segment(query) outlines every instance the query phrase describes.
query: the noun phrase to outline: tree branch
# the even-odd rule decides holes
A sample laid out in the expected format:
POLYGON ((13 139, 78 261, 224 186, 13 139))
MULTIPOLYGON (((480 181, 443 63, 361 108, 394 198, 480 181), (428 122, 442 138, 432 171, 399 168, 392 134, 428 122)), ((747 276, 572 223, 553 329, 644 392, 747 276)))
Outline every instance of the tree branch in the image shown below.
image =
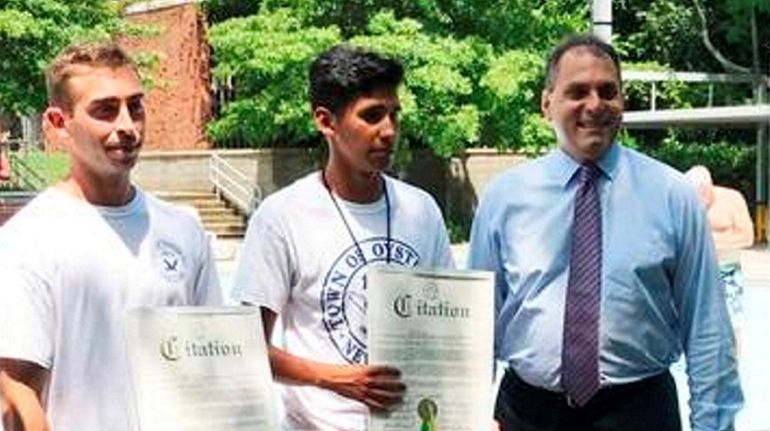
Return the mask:
POLYGON ((728 71, 748 74, 752 72, 750 68, 739 65, 726 58, 712 43, 709 35, 706 14, 699 0, 693 0, 693 2, 700 18, 702 26, 701 37, 702 35, 703 42, 707 49, 718 62, 728 71))

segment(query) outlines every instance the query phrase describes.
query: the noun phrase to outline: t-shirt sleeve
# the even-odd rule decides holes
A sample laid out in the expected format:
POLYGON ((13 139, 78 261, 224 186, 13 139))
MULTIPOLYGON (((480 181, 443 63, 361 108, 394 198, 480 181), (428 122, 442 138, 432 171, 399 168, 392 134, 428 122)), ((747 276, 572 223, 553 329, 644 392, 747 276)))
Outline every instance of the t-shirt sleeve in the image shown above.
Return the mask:
POLYGON ((289 241, 280 224, 280 215, 271 211, 269 207, 264 204, 251 217, 244 241, 243 248, 234 274, 232 299, 240 303, 245 303, 266 307, 279 314, 288 299, 292 281, 291 259, 289 241))
POLYGON ((24 265, 17 262, 10 262, 3 256, 0 267, 0 358, 19 359, 35 363, 49 370, 53 364, 54 348, 54 327, 56 312, 53 305, 50 286, 40 275, 24 265))

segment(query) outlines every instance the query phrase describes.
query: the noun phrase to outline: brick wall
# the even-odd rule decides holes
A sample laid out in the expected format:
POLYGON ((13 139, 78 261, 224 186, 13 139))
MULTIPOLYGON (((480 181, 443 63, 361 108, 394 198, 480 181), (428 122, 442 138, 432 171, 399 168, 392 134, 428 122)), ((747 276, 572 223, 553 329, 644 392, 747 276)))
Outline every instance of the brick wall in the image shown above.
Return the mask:
POLYGON ((210 78, 209 64, 210 56, 209 49, 205 41, 205 18, 196 4, 184 4, 175 6, 130 13, 125 17, 129 22, 151 26, 156 35, 124 38, 119 43, 130 53, 148 52, 159 54, 159 63, 153 72, 152 85, 147 94, 146 103, 148 120, 145 148, 152 150, 185 150, 210 148, 204 136, 204 127, 211 113, 209 86, 210 78))

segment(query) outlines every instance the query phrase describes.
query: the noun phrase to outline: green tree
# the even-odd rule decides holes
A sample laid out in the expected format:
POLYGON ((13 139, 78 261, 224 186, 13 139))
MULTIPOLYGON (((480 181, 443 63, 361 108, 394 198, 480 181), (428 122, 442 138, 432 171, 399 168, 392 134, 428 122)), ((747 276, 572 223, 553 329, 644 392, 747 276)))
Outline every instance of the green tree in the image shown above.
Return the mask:
POLYGON ((209 23, 218 23, 231 18, 243 17, 259 13, 261 2, 260 0, 203 0, 202 5, 207 15, 209 23))
POLYGON ((567 29, 578 30, 575 17, 584 14, 585 8, 569 13, 558 13, 551 2, 543 2, 536 8, 518 8, 507 28, 548 22, 540 33, 522 37, 512 30, 507 42, 512 45, 536 43, 535 47, 510 49, 490 43, 491 33, 474 34, 488 26, 480 24, 455 35, 448 31, 451 22, 440 16, 481 11, 481 4, 506 8, 505 3, 486 0, 474 2, 428 0, 409 2, 378 0, 316 2, 307 0, 263 0, 260 13, 249 17, 232 19, 213 25, 209 34, 216 64, 215 75, 218 79, 234 81, 238 96, 209 127, 209 135, 220 145, 234 138, 258 146, 306 144, 317 137, 309 118, 306 97, 306 72, 308 64, 318 53, 343 40, 379 51, 400 59, 407 69, 407 82, 401 94, 403 107, 402 141, 406 147, 428 146, 441 156, 455 154, 468 146, 482 145, 503 148, 523 147, 536 149, 551 142, 551 134, 539 117, 539 93, 543 51, 567 29), (371 12, 384 5, 395 6, 394 10, 371 12), (412 13, 422 19, 398 17, 412 13))
POLYGON ((614 3, 616 41, 626 54, 629 61, 654 61, 671 66, 675 70, 714 72, 744 72, 759 71, 767 74, 770 57, 770 27, 763 25, 770 17, 770 3, 766 0, 626 0, 614 3))
POLYGON ((48 61, 67 44, 74 40, 90 40, 107 37, 122 27, 119 15, 121 3, 98 0, 0 0, 0 64, 0 109, 12 112, 29 112, 41 109, 45 103, 45 91, 43 71, 48 61))
POLYGON ((232 80, 237 90, 238 98, 226 105, 220 118, 209 124, 208 134, 217 142, 233 139, 243 140, 255 146, 285 146, 305 142, 314 136, 306 94, 306 72, 309 62, 320 52, 341 41, 340 31, 335 27, 307 27, 288 9, 280 9, 272 12, 266 12, 244 18, 234 18, 210 27, 209 40, 214 50, 216 61, 214 77, 222 82, 232 80))
POLYGON ((398 19, 410 18, 419 21, 427 33, 462 38, 473 36, 481 39, 500 49, 516 48, 523 49, 545 49, 569 32, 588 29, 588 3, 583 0, 364 0, 263 0, 263 7, 268 10, 284 7, 294 10, 304 21, 316 25, 336 24, 347 38, 364 32, 370 20, 382 10, 391 10, 398 19))

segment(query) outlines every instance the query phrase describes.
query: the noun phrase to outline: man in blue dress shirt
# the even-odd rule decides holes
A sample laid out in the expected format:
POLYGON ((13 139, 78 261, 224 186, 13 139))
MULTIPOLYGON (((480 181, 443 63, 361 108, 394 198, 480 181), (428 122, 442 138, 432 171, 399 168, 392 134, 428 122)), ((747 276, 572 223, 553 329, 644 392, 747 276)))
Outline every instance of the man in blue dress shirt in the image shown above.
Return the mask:
POLYGON ((573 36, 555 48, 548 61, 546 85, 541 100, 542 112, 555 131, 558 147, 546 155, 501 174, 488 185, 477 212, 471 236, 470 267, 496 272, 495 353, 507 365, 494 413, 503 430, 553 430, 672 431, 681 429, 675 384, 667 369, 685 353, 690 390, 691 424, 694 431, 730 430, 743 401, 737 373, 733 338, 707 220, 693 188, 674 169, 614 142, 624 107, 618 56, 611 46, 592 36, 573 36), (586 240, 577 199, 584 169, 595 171, 593 224, 598 226, 586 240), (577 305, 584 319, 595 315, 593 327, 566 317, 575 306, 571 293, 574 278, 587 299, 577 305), (578 350, 566 349, 568 332, 577 333, 583 344, 578 350), (574 394, 564 375, 583 379, 574 394), (593 372, 590 365, 575 363, 593 357, 593 372))

